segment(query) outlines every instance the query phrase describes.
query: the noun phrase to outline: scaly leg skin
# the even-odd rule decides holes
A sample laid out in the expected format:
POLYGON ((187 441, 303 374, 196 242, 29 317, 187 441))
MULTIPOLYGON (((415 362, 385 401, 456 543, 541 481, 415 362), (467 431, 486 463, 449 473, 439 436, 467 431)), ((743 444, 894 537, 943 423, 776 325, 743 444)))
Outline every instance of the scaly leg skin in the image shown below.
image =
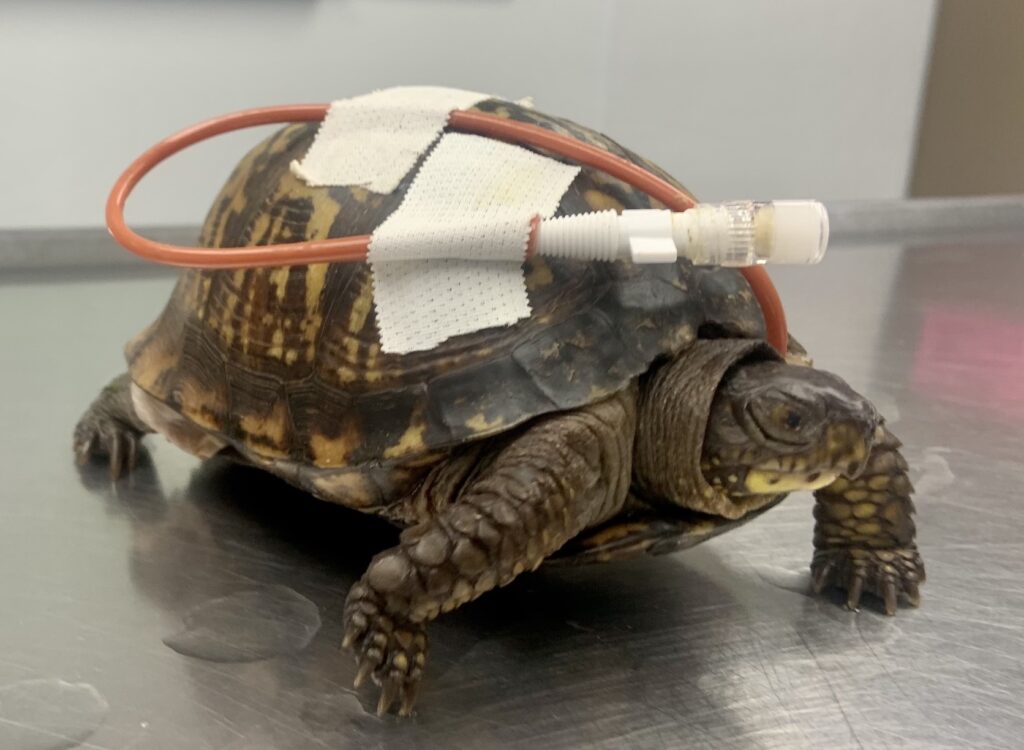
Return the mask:
POLYGON ((900 442, 882 425, 865 469, 855 480, 841 478, 816 493, 814 546, 815 552, 811 566, 814 591, 818 593, 831 584, 847 591, 847 608, 857 610, 862 592, 867 591, 881 598, 887 615, 895 614, 901 594, 913 607, 920 604, 920 586, 925 582, 925 567, 915 544, 914 506, 910 497, 913 490, 907 474, 907 464, 899 452, 900 442))
POLYGON ((635 393, 630 391, 584 409, 543 418, 509 441, 497 441, 485 466, 444 512, 402 532, 399 545, 377 555, 360 581, 353 586, 346 601, 344 647, 354 649, 357 662, 356 687, 370 677, 381 686, 378 714, 384 714, 397 703, 401 715, 410 715, 427 655, 427 622, 540 565, 542 561, 586 527, 604 520, 621 508, 629 487, 635 419, 635 393))
POLYGON ((140 438, 152 430, 139 419, 134 410, 131 395, 131 381, 128 374, 123 374, 111 381, 101 392, 80 419, 75 429, 73 446, 77 461, 81 465, 93 458, 108 459, 111 479, 115 480, 133 469, 137 462, 140 451, 140 438))

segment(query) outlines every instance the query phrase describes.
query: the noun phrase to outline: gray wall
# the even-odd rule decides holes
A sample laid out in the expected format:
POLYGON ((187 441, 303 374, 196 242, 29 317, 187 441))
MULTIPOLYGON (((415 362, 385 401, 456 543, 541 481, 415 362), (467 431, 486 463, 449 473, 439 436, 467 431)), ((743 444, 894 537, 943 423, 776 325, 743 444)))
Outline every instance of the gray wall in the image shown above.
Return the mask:
MULTIPOLYGON (((141 150, 172 131, 212 115, 259 104, 329 100, 401 83, 426 83, 464 87, 515 97, 534 95, 538 108, 596 127, 661 163, 704 198, 813 196, 822 198, 895 197, 905 194, 934 10, 934 0, 749 0, 474 0, 327 0, 249 1, 5 0, 0 8, 0 60, 5 114, 0 145, 0 228, 100 225, 105 194, 121 169, 141 150)), ((130 207, 129 219, 140 224, 198 223, 233 163, 257 136, 245 133, 202 145, 152 174, 130 207)))
POLYGON ((943 0, 937 13, 930 73, 923 105, 917 153, 911 193, 916 196, 957 196, 1003 194, 1024 194, 1024 47, 1020 34, 1024 28, 1024 3, 1019 0, 988 0, 980 4, 963 0, 943 0))

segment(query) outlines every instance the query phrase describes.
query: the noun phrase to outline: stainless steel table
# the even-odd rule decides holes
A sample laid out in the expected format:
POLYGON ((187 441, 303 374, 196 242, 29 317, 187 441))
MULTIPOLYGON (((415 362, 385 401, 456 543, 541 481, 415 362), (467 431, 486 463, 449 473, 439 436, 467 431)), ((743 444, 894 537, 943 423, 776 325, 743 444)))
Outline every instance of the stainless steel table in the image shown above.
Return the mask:
POLYGON ((157 314, 171 286, 171 278, 119 271, 5 273, 0 295, 0 749, 85 747, 103 749, 521 748, 1012 748, 1024 746, 1024 298, 1024 245, 996 247, 856 248, 834 251, 821 267, 775 273, 795 331, 823 367, 838 371, 879 404, 904 440, 918 490, 920 543, 930 574, 923 607, 886 619, 871 600, 859 614, 807 595, 812 520, 810 496, 799 494, 750 525, 686 553, 611 566, 540 570, 434 624, 433 651, 417 718, 377 720, 372 690, 352 691, 353 661, 338 650, 343 596, 375 550, 391 542, 395 532, 355 513, 315 502, 273 479, 216 461, 204 466, 150 437, 152 460, 131 480, 111 486, 97 467, 78 472, 69 455, 72 424, 103 383, 121 368, 121 344, 157 314))

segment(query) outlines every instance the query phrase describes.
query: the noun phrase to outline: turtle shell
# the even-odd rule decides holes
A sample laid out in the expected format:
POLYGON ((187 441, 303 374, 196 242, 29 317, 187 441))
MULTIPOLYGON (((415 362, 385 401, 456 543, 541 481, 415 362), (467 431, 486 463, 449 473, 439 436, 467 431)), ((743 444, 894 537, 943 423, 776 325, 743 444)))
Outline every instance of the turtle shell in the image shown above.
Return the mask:
MULTIPOLYGON (((353 467, 394 464, 436 454, 461 443, 497 434, 541 414, 575 408, 621 390, 657 360, 686 348, 699 335, 763 337, 764 325, 758 305, 742 275, 731 269, 693 267, 687 260, 662 266, 534 258, 524 265, 532 315, 512 325, 456 336, 430 350, 400 355, 381 352, 374 311, 371 274, 366 263, 347 263, 234 270, 186 270, 160 317, 126 346, 131 376, 137 386, 193 423, 250 456, 320 467, 353 467)), ((318 127, 311 123, 287 126, 247 153, 216 198, 201 233, 202 245, 229 248, 371 233, 401 202, 415 169, 392 194, 376 194, 359 187, 310 187, 290 172, 290 162, 306 154, 318 127)), ((557 215, 612 209, 663 207, 645 195, 602 173, 584 168, 562 198, 557 215)), ((576 124, 503 101, 488 100, 476 109, 538 125, 593 143, 667 177, 664 172, 604 136, 576 124)))
POLYGON ((601 525, 584 531, 545 561, 545 565, 578 565, 625 560, 647 555, 658 556, 687 549, 751 521, 782 501, 786 495, 779 495, 770 502, 735 519, 662 504, 654 506, 640 503, 631 497, 623 511, 601 525))

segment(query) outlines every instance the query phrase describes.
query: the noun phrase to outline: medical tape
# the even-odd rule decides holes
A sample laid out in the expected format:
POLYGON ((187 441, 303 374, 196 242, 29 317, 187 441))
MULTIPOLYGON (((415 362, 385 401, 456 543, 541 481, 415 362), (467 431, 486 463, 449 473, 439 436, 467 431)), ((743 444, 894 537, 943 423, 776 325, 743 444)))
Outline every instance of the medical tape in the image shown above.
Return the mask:
POLYGON ((550 217, 581 168, 565 164, 514 145, 479 136, 450 133, 441 138, 422 165, 400 206, 374 231, 368 257, 373 272, 375 305, 383 352, 402 353, 432 348, 450 337, 491 327, 510 325, 531 314, 522 266, 533 217, 550 217))
POLYGON ((391 193, 443 130, 451 110, 468 108, 491 96, 482 93, 439 87, 410 87, 390 88, 332 103, 306 155, 291 164, 292 172, 312 186, 361 186, 378 193, 391 193))

